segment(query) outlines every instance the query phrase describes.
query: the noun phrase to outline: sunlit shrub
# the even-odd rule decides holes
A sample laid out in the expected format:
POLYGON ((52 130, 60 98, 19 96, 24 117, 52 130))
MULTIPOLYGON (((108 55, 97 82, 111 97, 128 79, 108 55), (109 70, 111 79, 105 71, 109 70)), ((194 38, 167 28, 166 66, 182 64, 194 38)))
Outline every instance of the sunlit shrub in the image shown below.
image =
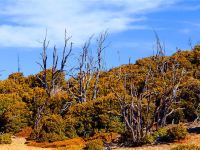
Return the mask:
POLYGON ((168 128, 164 127, 163 128, 159 128, 157 132, 156 130, 153 134, 153 138, 154 137, 156 141, 161 142, 165 142, 169 141, 168 128))
POLYGON ((0 94, 0 122, 1 126, 0 127, 0 131, 2 131, 8 133, 10 132, 15 133, 20 131, 20 129, 26 126, 27 126, 27 122, 29 114, 28 109, 27 111, 26 105, 18 95, 14 94, 0 94))
POLYGON ((184 126, 183 124, 177 124, 179 125, 175 125, 174 127, 168 129, 167 134, 169 137, 170 141, 179 140, 184 139, 185 138, 187 134, 187 130, 184 126))
POLYGON ((0 134, 0 144, 11 144, 12 140, 11 139, 11 134, 7 133, 3 133, 5 134, 0 134))
POLYGON ((119 134, 117 133, 111 133, 113 132, 107 133, 103 132, 99 132, 97 133, 93 136, 87 139, 90 140, 101 139, 103 141, 107 143, 109 143, 113 141, 114 140, 118 139, 119 138, 119 134))
POLYGON ((33 130, 32 134, 30 135, 30 139, 34 139, 39 142, 51 142, 64 140, 66 138, 65 135, 65 122, 62 118, 61 116, 57 115, 51 115, 49 116, 45 116, 42 121, 41 124, 42 124, 40 129, 36 130, 33 130))

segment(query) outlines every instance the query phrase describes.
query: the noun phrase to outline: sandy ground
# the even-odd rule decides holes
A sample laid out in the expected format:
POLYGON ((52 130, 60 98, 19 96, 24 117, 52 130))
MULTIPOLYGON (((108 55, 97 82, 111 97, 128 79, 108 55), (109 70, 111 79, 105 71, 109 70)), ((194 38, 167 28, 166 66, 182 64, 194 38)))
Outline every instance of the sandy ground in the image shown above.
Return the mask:
POLYGON ((12 143, 10 144, 4 144, 0 145, 0 150, 52 150, 54 149, 48 148, 41 148, 28 146, 24 144, 26 142, 25 138, 19 138, 15 137, 17 138, 12 138, 12 143))

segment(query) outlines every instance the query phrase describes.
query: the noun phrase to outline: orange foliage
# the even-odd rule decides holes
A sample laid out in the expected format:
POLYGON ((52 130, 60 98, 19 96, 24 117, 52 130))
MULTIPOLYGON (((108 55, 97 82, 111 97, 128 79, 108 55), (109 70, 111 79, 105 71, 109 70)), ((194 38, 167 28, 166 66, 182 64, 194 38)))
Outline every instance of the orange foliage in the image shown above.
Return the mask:
POLYGON ((15 136, 20 137, 25 137, 25 138, 29 137, 32 131, 32 128, 30 127, 26 127, 24 128, 19 132, 15 134, 15 136))
POLYGON ((88 141, 98 139, 100 139, 108 143, 110 143, 116 140, 121 136, 117 133, 109 132, 111 133, 96 133, 93 137, 87 138, 88 141))
POLYGON ((72 139, 65 140, 61 141, 58 141, 50 143, 46 142, 40 143, 34 142, 36 141, 29 141, 27 145, 30 146, 40 147, 45 148, 54 148, 61 147, 65 147, 73 145, 78 145, 84 147, 85 147, 86 143, 82 138, 74 138, 72 139))

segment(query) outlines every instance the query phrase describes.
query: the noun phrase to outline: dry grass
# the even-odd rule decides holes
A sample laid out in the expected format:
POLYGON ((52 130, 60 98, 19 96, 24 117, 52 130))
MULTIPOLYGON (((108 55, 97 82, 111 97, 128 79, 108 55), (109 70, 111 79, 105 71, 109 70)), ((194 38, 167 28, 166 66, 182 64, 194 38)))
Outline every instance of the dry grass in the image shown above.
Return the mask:
POLYGON ((119 138, 120 138, 120 135, 117 133, 112 132, 110 133, 97 133, 92 137, 86 139, 86 141, 95 140, 96 139, 100 139, 107 142, 108 143, 115 141, 119 138))
POLYGON ((72 145, 75 146, 75 145, 79 145, 81 147, 85 147, 85 143, 86 144, 84 140, 81 138, 75 138, 73 139, 66 140, 60 141, 58 141, 50 143, 46 142, 40 143, 38 143, 34 141, 29 141, 27 145, 30 146, 38 147, 47 148, 51 148, 64 147, 68 147, 72 145))

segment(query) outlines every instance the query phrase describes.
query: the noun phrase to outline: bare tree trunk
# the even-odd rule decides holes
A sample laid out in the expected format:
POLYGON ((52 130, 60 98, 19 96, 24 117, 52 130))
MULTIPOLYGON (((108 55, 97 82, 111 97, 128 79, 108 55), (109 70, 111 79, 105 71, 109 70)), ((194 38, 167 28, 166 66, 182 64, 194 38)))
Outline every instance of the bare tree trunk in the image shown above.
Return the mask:
POLYGON ((43 50, 41 54, 42 59, 42 63, 38 63, 42 70, 43 75, 42 76, 42 77, 37 76, 37 77, 40 81, 42 84, 44 89, 45 89, 47 96, 46 100, 44 102, 41 106, 38 107, 37 114, 35 122, 35 129, 38 129, 40 122, 42 118, 43 113, 45 113, 45 110, 49 105, 51 97, 55 94, 55 87, 59 87, 59 77, 64 71, 65 66, 70 55, 72 50, 72 42, 68 51, 69 52, 66 52, 68 41, 70 40, 70 36, 68 39, 66 36, 66 30, 65 32, 65 36, 64 47, 61 61, 60 68, 59 70, 58 67, 58 58, 56 46, 54 46, 53 57, 52 70, 51 78, 51 82, 52 83, 48 84, 47 73, 47 58, 48 60, 47 54, 47 50, 49 43, 49 41, 47 41, 47 34, 46 32, 45 38, 43 42, 43 50))
POLYGON ((103 51, 106 47, 104 45, 107 35, 107 32, 104 32, 103 34, 102 32, 97 40, 98 45, 97 52, 97 62, 96 77, 94 87, 93 94, 92 98, 93 100, 97 98, 98 83, 99 83, 100 72, 102 68, 102 53, 103 51))
POLYGON ((70 92, 77 101, 81 103, 84 102, 88 101, 88 99, 93 99, 93 100, 97 98, 98 85, 100 76, 100 72, 102 68, 102 53, 105 48, 104 44, 107 34, 107 32, 100 34, 99 38, 97 40, 97 62, 95 62, 95 58, 94 57, 90 52, 89 50, 92 37, 92 35, 87 42, 86 41, 83 47, 82 46, 82 50, 79 60, 78 58, 79 65, 77 69, 78 69, 77 77, 73 75, 72 76, 75 82, 78 83, 79 87, 77 88, 71 88, 74 90, 70 90, 70 92), (92 96, 88 98, 88 89, 93 86, 92 92, 92 96), (91 80, 94 79, 94 85, 91 85, 91 80))

